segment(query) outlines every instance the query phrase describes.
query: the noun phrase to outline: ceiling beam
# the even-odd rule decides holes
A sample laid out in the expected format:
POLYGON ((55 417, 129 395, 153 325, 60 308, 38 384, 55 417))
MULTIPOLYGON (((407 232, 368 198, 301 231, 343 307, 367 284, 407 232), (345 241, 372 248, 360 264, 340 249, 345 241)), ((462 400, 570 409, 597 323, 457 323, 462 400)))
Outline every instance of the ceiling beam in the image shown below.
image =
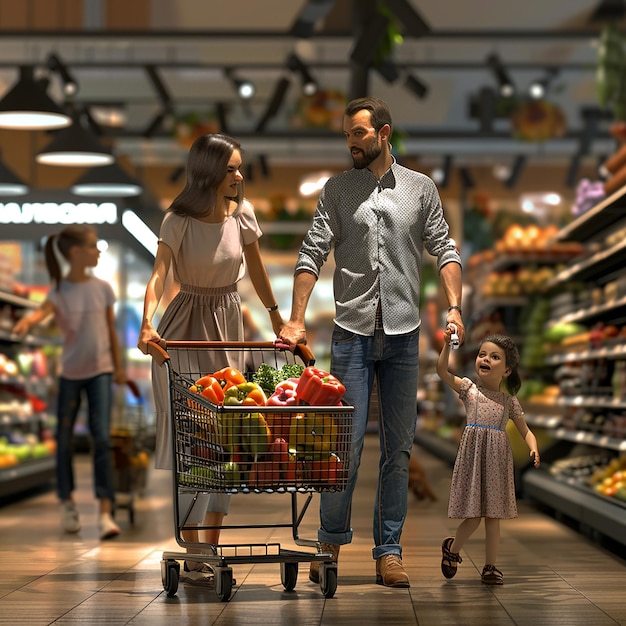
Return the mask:
MULTIPOLYGON (((16 40, 24 41, 79 39, 90 40, 112 40, 117 39, 125 41, 152 40, 166 39, 171 40, 178 40, 182 43, 187 42, 191 39, 224 39, 232 43, 232 38, 259 39, 282 39, 293 40, 298 39, 287 31, 263 30, 189 30, 111 30, 95 31, 75 30, 0 30, 0 41, 16 40)), ((594 28, 553 30, 539 29, 498 29, 476 30, 433 30, 425 32, 419 36, 419 40, 434 39, 456 39, 486 41, 484 40, 525 40, 532 43, 542 39, 558 39, 581 40, 596 38, 601 34, 602 26, 594 28)), ((353 32, 338 33, 332 32, 315 32, 312 39, 352 39, 353 32)), ((406 33, 405 37, 410 38, 412 33, 406 33)))

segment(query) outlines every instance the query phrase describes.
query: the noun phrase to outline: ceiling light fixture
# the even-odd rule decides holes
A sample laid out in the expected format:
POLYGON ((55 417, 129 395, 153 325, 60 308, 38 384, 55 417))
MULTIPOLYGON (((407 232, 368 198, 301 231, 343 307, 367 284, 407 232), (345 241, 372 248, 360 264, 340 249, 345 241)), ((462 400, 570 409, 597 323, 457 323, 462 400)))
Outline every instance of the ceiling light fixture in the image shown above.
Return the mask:
POLYGON ((72 97, 78 93, 78 84, 69 71, 67 67, 58 56, 56 53, 52 53, 48 56, 47 63, 48 69, 59 74, 63 83, 63 91, 66 96, 72 97))
POLYGON ((546 72, 545 76, 532 82, 529 87, 529 96, 535 100, 541 100, 545 97, 557 74, 558 70, 554 68, 549 68, 546 72))
POLYGON ((255 131, 260 132, 264 131, 267 124, 279 111, 283 103, 291 82, 287 77, 283 76, 278 81, 275 86, 272 96, 262 117, 257 124, 255 131))
POLYGON ((0 196, 17 196, 26 194, 29 190, 29 188, 0 158, 0 196))
POLYGON ((414 94, 420 99, 423 99, 427 96, 429 88, 426 84, 413 74, 407 74, 404 82, 404 86, 410 91, 414 94))
POLYGON ((0 128, 29 130, 52 129, 64 128, 71 124, 71 116, 67 113, 49 97, 45 91, 34 78, 33 66, 20 66, 20 79, 0 101, 0 128))
POLYGON ((80 121, 80 117, 77 113, 74 117, 74 122, 71 126, 56 133, 51 142, 35 156, 36 161, 41 164, 63 166, 102 166, 112 164, 115 160, 111 151, 102 145, 90 131, 83 127, 80 121))
POLYGON ((500 95, 505 98, 511 98, 515 93, 515 87, 513 82, 507 72, 501 60, 497 54, 491 53, 487 58, 487 64, 497 81, 500 95))
POLYGON ((510 174, 508 178, 504 183, 506 187, 511 189, 515 187, 523 169, 526 163, 526 155, 518 155, 515 159, 511 168, 510 174))
POLYGON ((143 192, 143 188, 120 167, 115 162, 113 164, 101 167, 89 168, 74 184, 71 188, 71 192, 77 195, 93 197, 127 197, 139 195, 143 192))
POLYGON ((295 73, 299 73, 301 77, 303 94, 307 96, 313 96, 318 90, 318 85, 316 81, 312 76, 307 66, 296 53, 291 53, 287 60, 287 65, 288 69, 295 73))
POLYGON ((226 76, 231 82, 236 92, 241 99, 248 100, 254 96, 256 92, 256 88, 253 82, 242 79, 236 75, 232 69, 227 69, 225 72, 226 76))

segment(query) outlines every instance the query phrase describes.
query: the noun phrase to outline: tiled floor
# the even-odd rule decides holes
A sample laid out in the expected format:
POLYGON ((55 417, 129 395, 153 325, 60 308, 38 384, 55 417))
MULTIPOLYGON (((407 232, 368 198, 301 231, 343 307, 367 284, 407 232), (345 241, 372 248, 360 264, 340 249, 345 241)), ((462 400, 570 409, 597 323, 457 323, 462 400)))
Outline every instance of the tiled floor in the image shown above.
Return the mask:
MULTIPOLYGON (((447 464, 417 449, 440 499, 434 503, 411 498, 403 539, 405 564, 411 579, 411 589, 389 589, 375 584, 375 568, 371 556, 371 513, 377 462, 377 435, 369 436, 353 507, 354 542, 341 551, 337 592, 333 598, 325 599, 318 586, 308 582, 307 565, 302 563, 294 592, 284 592, 277 563, 234 566, 237 585, 229 602, 221 602, 213 589, 180 585, 176 597, 168 598, 161 585, 160 564, 163 551, 180 550, 172 538, 170 473, 151 471, 145 496, 137 500, 135 527, 129 527, 126 510, 117 512, 124 534, 108 543, 98 541, 89 465, 83 457, 78 463, 80 488, 77 494, 84 528, 78 536, 64 535, 59 528, 57 504, 52 490, 0 507, 0 624, 17 625, 78 624, 135 625, 282 624, 286 625, 377 624, 435 626, 477 624, 551 626, 557 624, 596 626, 626 624, 626 562, 564 525, 520 502, 520 518, 503 523, 500 566, 506 576, 503 587, 482 586, 479 575, 483 562, 483 529, 479 530, 463 550, 463 562, 455 579, 445 581, 440 572, 440 542, 457 524, 446 517, 447 493, 451 471, 447 464)), ((274 525, 291 520, 288 495, 235 495, 230 520, 252 525, 256 520, 274 525)), ((280 542, 285 547, 292 547, 288 530, 272 528, 224 532, 224 541, 237 544, 280 542)), ((301 528, 302 536, 314 537, 317 513, 317 495, 301 528)))

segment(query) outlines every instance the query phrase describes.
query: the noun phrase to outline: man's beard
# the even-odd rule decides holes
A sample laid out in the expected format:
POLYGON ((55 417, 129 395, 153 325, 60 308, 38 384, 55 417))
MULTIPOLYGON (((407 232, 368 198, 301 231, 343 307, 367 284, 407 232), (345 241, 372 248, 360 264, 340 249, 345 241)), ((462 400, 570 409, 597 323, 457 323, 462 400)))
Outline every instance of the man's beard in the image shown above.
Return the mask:
POLYGON ((365 150, 360 154, 356 155, 352 154, 353 162, 355 169, 363 169, 369 166, 381 153, 381 147, 377 144, 373 144, 372 146, 365 150))

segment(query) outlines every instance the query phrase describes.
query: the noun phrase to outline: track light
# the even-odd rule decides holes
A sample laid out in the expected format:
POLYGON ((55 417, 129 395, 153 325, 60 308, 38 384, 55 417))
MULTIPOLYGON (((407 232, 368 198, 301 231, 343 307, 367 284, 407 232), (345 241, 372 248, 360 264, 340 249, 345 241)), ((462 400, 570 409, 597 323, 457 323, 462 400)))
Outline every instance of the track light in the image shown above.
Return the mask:
POLYGON ((242 79, 236 76, 232 70, 226 70, 226 76, 231 82, 236 92, 241 99, 248 100, 254 96, 256 92, 256 87, 251 81, 242 79))
POLYGON ((532 82, 529 87, 529 96, 535 100, 541 100, 545 97, 559 70, 552 68, 547 70, 545 76, 532 82))
POLYGON ((260 132, 264 131, 267 124, 279 111, 283 103, 289 87, 290 85, 290 80, 283 75, 276 84, 270 101, 262 117, 257 124, 255 131, 260 132))
POLYGON ((445 155, 443 161, 442 166, 432 169, 431 176, 434 182, 441 188, 446 188, 449 182, 451 170, 452 169, 453 157, 452 155, 445 155))
POLYGON ((307 67, 297 54, 291 53, 287 60, 287 66, 290 71, 300 74, 302 82, 302 91, 304 95, 309 96, 314 95, 318 90, 318 85, 316 81, 312 76, 307 67))
POLYGON ((470 189, 475 187, 475 183, 472 175, 468 167, 462 167, 458 169, 461 182, 461 186, 465 189, 470 189))
POLYGON ((65 128, 73 122, 71 116, 52 100, 34 78, 33 66, 20 66, 20 79, 0 101, 0 128, 31 130, 65 128))
POLYGON ((47 62, 47 66, 50 70, 58 73, 63 83, 63 89, 65 96, 72 97, 78 93, 78 84, 69 71, 67 67, 55 53, 51 53, 48 57, 47 62))
POLYGON ((407 74, 405 80, 404 85, 407 89, 413 93, 420 99, 424 99, 428 93, 428 86, 423 82, 419 78, 412 74, 407 74))
POLYGON ((487 58, 487 64, 493 73, 498 85, 500 95, 505 98, 509 98, 513 96, 515 92, 514 84, 505 69, 498 55, 492 53, 487 58))
POLYGON ((526 155, 518 155, 515 159, 511 169, 510 174, 508 178, 505 182, 505 186, 510 189, 514 188, 525 165, 526 161, 526 155))

